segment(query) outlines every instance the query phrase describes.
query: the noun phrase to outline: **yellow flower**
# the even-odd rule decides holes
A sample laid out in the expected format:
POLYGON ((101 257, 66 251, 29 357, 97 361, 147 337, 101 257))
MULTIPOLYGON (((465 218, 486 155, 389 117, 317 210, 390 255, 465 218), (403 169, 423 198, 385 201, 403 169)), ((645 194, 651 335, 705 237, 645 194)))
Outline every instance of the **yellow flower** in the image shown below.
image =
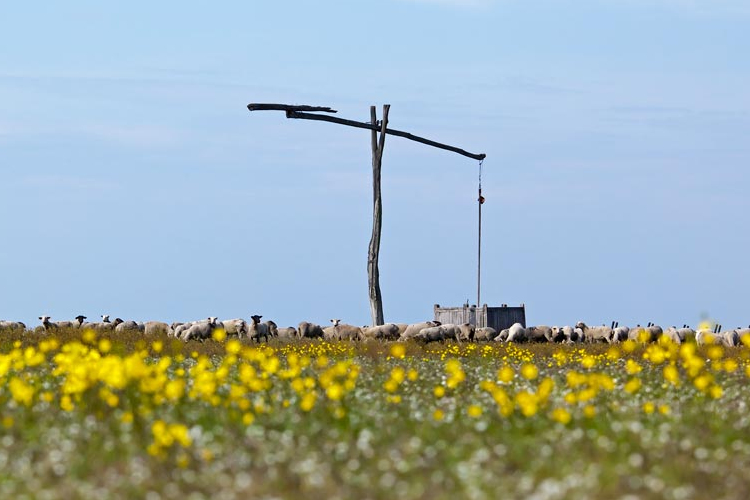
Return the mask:
POLYGON ((626 362, 626 368, 625 366, 626 372, 630 375, 634 375, 641 372, 642 368, 637 362, 632 359, 628 359, 626 362))
POLYGON ((332 401, 339 401, 344 394, 344 388, 339 384, 330 384, 326 389, 326 396, 332 401))
POLYGON ((717 399, 721 398, 723 394, 723 390, 720 386, 716 385, 712 385, 709 390, 709 394, 712 398, 717 399))
POLYGON ((625 391, 632 394, 633 393, 637 392, 640 388, 641 387, 641 383, 640 379, 636 378, 632 378, 625 384, 624 389, 625 391))
POLYGON ((213 340, 217 341, 218 342, 222 342, 226 339, 227 335, 225 330, 222 328, 217 328, 213 331, 212 336, 213 340))
POLYGON ((655 406, 653 402, 645 402, 643 406, 643 411, 647 414, 652 414, 655 410, 655 406))
POLYGON ((168 429, 169 429, 169 433, 175 441, 184 447, 188 447, 192 444, 192 440, 189 435, 188 428, 183 424, 171 424, 168 429))
POLYGON ((104 338, 99 341, 98 348, 101 353, 104 354, 108 353, 111 349, 112 348, 112 344, 110 340, 105 338, 104 338))
POLYGON ((433 413, 433 419, 436 421, 441 421, 443 420, 445 416, 444 412, 440 409, 436 409, 433 413))
POLYGON ((537 378, 538 374, 538 369, 535 364, 529 363, 525 363, 520 370, 521 375, 528 380, 533 380, 537 378))
POLYGON ((583 413, 586 418, 592 418, 597 414, 596 409, 593 405, 588 405, 583 408, 583 413))
POLYGON ((239 340, 233 339, 226 343, 225 350, 228 354, 232 354, 236 355, 240 353, 242 346, 239 340))
POLYGON ((383 385, 384 388, 387 392, 392 393, 398 390, 399 385, 398 382, 392 379, 388 379, 383 385))
POLYGON ((595 366, 596 362, 595 358, 594 357, 590 355, 585 355, 581 360, 581 364, 584 368, 589 369, 595 366))
POLYGON ((401 367, 394 367, 391 371, 390 375, 392 380, 399 384, 403 382, 406 376, 405 370, 401 367))
POLYGON ((724 369, 727 373, 731 373, 735 372, 738 368, 739 366, 736 360, 732 358, 729 358, 724 361, 724 369))
POLYGON ((307 392, 302 398, 300 403, 300 407, 303 411, 308 412, 314 407, 317 398, 316 393, 312 392, 307 392))
POLYGON ((440 398, 442 398, 445 394, 445 388, 442 386, 436 386, 433 391, 435 397, 439 399, 440 398))
POLYGON ((244 425, 248 426, 252 424, 255 419, 255 417, 252 413, 248 412, 244 414, 243 413, 243 418, 242 420, 244 425))
POLYGON ((35 391, 33 386, 15 377, 9 381, 9 386, 13 399, 18 403, 28 407, 32 404, 35 391))
POLYGON ((406 352, 406 348, 404 344, 398 343, 397 344, 393 344, 390 349, 390 355, 395 358, 402 359, 405 357, 406 352))
POLYGON ((411 381, 415 381, 418 379, 419 375, 416 369, 410 369, 407 374, 407 378, 411 381))
POLYGON ((661 414, 664 415, 668 415, 671 413, 671 409, 668 405, 664 404, 662 405, 660 405, 658 409, 661 414))
POLYGON ((664 367, 663 372, 664 379, 668 381, 673 385, 678 385, 680 381, 679 371, 675 365, 671 364, 664 367))
POLYGON ((521 391, 516 394, 516 403, 519 408, 524 416, 530 417, 536 414, 538 410, 538 403, 535 395, 526 391, 521 391))
POLYGON ((552 419, 565 425, 569 423, 571 419, 571 414, 567 409, 559 407, 553 410, 551 415, 552 419))
POLYGON ((482 415, 483 411, 481 407, 477 405, 470 405, 467 409, 467 413, 469 417, 476 418, 480 417, 482 415))
POLYGON ((712 377, 708 374, 704 374, 697 377, 692 381, 694 385, 698 390, 703 391, 707 388, 712 381, 712 377))

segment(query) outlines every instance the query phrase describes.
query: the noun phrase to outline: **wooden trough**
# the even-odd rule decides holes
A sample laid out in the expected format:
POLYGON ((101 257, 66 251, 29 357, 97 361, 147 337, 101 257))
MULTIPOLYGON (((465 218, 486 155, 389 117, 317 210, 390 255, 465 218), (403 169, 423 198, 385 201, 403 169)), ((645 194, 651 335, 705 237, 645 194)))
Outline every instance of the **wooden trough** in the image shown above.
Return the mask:
POLYGON ((459 307, 442 307, 438 304, 434 304, 434 319, 444 324, 457 324, 470 323, 478 327, 490 326, 499 332, 517 322, 526 327, 525 308, 524 303, 517 307, 510 307, 506 304, 503 304, 499 307, 490 307, 486 304, 480 307, 472 306, 466 304, 459 307))

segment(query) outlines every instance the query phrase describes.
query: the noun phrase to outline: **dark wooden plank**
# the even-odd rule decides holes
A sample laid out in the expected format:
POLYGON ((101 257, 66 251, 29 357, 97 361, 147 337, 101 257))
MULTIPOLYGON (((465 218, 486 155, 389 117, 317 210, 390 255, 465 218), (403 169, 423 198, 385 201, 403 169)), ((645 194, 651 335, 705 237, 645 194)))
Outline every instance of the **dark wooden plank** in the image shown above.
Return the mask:
POLYGON ((319 112, 337 113, 337 111, 329 107, 325 107, 304 105, 291 105, 267 103, 251 103, 246 106, 251 111, 273 110, 290 111, 296 111, 319 112))
MULTIPOLYGON (((319 115, 291 110, 286 112, 287 118, 304 119, 319 121, 324 121, 370 130, 380 130, 379 126, 370 123, 362 122, 324 115, 319 115)), ((401 137, 438 148, 451 151, 476 160, 483 160, 487 154, 476 154, 468 152, 460 148, 440 143, 402 131, 388 128, 384 131, 388 134, 401 137)))

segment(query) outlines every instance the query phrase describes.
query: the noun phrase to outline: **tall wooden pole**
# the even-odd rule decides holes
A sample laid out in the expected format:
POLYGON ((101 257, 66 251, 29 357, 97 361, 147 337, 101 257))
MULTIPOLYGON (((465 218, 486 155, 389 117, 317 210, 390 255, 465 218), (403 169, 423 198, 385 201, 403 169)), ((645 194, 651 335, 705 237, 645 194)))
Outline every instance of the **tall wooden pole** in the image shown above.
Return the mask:
POLYGON ((390 105, 385 104, 383 108, 383 117, 380 128, 380 134, 378 138, 376 106, 370 106, 371 122, 373 128, 371 134, 373 181, 373 222, 372 233, 368 253, 368 283, 372 325, 375 326, 384 324, 384 318, 382 298, 379 282, 379 269, 378 264, 382 225, 381 173, 382 160, 386 130, 390 105))
POLYGON ((483 160, 480 160, 479 167, 478 199, 478 246, 477 275, 477 299, 476 306, 481 308, 481 250, 482 228, 482 206, 485 200, 482 194, 482 172, 483 160))

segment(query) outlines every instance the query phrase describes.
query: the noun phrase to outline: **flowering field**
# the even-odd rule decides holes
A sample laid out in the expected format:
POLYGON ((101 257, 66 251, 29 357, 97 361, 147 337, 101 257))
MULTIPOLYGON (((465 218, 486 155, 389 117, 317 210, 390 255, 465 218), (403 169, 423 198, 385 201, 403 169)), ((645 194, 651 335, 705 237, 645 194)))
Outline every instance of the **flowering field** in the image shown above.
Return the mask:
POLYGON ((300 498, 621 498, 748 498, 750 491, 749 349, 666 344, 572 345, 454 344, 428 345, 393 343, 305 342, 259 346, 221 336, 203 343, 185 343, 164 337, 145 339, 136 335, 101 336, 73 331, 46 337, 6 336, 0 342, 0 498, 300 498))

